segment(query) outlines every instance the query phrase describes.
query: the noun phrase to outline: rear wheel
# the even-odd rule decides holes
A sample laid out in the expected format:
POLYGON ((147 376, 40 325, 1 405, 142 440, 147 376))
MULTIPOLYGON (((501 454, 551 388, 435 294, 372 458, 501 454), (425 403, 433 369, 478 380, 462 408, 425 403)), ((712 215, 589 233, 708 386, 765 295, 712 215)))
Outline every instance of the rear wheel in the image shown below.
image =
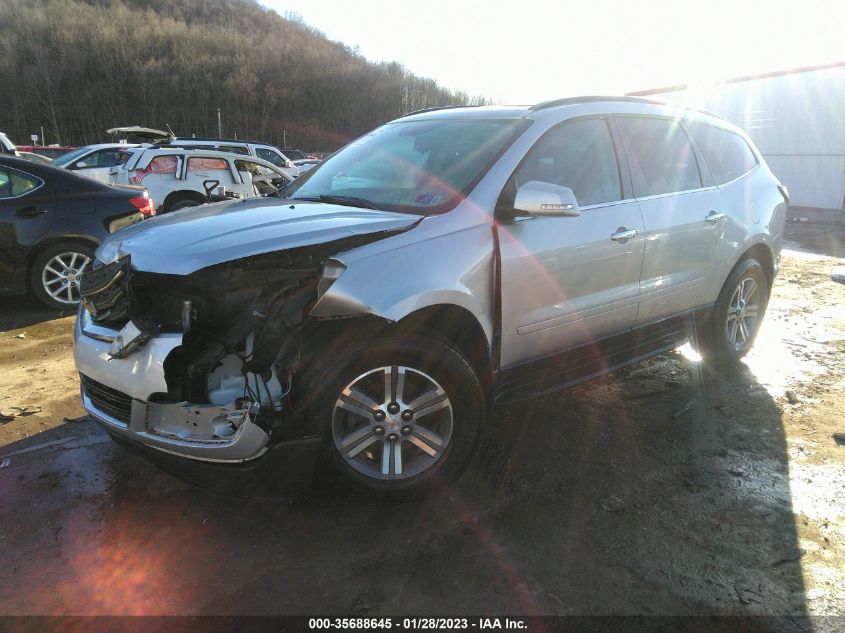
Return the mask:
POLYGON ((352 349, 331 361, 335 368, 302 381, 300 389, 317 393, 311 415, 321 427, 332 463, 348 483, 371 494, 389 498, 414 498, 430 495, 441 485, 453 481, 462 473, 470 459, 484 411, 482 390, 474 371, 460 353, 440 341, 415 338, 380 342, 352 349))
POLYGON ((81 275, 90 267, 94 257, 94 250, 91 246, 77 242, 59 242, 49 247, 37 256, 33 262, 30 275, 30 286, 35 296, 45 305, 54 309, 73 309, 78 305, 80 298, 79 290, 81 275))
POLYGON ((760 263, 749 257, 741 261, 730 274, 718 297, 709 325, 698 342, 704 359, 719 364, 732 364, 737 362, 750 350, 758 333, 768 303, 769 293, 768 279, 760 263))

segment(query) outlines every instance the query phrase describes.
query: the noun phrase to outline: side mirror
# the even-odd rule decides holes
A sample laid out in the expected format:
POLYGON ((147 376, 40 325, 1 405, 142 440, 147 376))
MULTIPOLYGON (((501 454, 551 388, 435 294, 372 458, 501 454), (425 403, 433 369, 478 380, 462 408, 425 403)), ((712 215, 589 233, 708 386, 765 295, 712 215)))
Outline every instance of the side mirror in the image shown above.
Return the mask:
POLYGON ((529 181, 518 188, 514 202, 514 210, 533 216, 572 217, 580 217, 580 211, 578 203, 573 192, 570 188, 539 181, 529 181))
POLYGON ((84 161, 78 161, 73 165, 73 169, 81 169, 86 167, 86 165, 84 161))

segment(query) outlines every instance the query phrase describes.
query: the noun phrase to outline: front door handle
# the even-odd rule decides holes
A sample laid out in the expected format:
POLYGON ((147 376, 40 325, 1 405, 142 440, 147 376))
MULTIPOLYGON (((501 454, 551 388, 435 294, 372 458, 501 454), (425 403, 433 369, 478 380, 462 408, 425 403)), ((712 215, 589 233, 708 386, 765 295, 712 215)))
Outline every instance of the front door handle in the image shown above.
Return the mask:
POLYGON ((722 219, 726 217, 726 214, 718 212, 711 210, 705 218, 705 221, 709 224, 715 224, 722 219))
POLYGON ((611 235, 611 240, 621 243, 625 243, 629 239, 634 237, 638 234, 638 230, 634 229, 629 230, 624 227, 619 227, 616 232, 611 235))
POLYGON ((48 213, 48 210, 43 208, 32 206, 19 209, 15 211, 15 215, 19 217, 27 218, 31 218, 48 213))

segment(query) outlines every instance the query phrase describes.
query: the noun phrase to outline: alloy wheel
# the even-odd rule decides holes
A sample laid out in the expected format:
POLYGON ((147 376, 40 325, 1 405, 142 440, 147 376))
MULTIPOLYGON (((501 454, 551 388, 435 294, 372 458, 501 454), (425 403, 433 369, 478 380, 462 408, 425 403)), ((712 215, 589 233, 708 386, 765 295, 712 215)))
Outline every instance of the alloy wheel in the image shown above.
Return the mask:
POLYGON ((738 351, 743 350, 750 342, 759 323, 761 308, 761 295, 756 281, 750 277, 746 277, 740 280, 731 297, 727 313, 726 324, 726 330, 729 342, 738 351))
POLYGON ((76 305, 80 299, 80 281, 82 273, 86 270, 92 260, 83 253, 73 252, 65 252, 56 255, 47 262, 42 271, 41 279, 44 290, 51 298, 60 303, 68 305, 76 305))
POLYGON ((434 378, 419 370, 409 367, 392 365, 377 368, 360 375, 346 386, 335 403, 332 420, 332 438, 339 455, 351 468, 368 477, 381 480, 405 479, 421 474, 436 465, 448 448, 453 428, 453 408, 447 393, 434 378))

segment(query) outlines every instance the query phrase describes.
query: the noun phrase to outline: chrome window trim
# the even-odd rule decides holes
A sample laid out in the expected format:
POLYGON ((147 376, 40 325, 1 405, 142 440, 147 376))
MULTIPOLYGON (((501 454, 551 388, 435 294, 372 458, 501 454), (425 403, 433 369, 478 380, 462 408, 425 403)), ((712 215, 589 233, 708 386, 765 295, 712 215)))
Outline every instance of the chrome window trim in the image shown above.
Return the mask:
MULTIPOLYGON (((760 164, 758 160, 753 168, 731 180, 721 184, 716 185, 717 189, 718 188, 726 187, 735 183, 746 176, 747 176, 756 170, 760 168, 760 164)), ((756 155, 755 158, 756 161, 756 155)))
POLYGON ((638 201, 646 201, 663 198, 681 195, 685 195, 710 191, 714 191, 719 188, 715 184, 707 187, 700 187, 695 189, 678 191, 635 198, 638 201))
MULTIPOLYGON (((45 185, 45 181, 39 177, 29 173, 13 167, 3 166, 0 169, 4 169, 8 171, 13 171, 26 176, 39 182, 39 184, 35 187, 21 194, 14 196, 8 196, 4 197, 0 196, 0 201, 20 199, 33 193, 41 188, 45 185)), ((11 183, 10 188, 11 190, 11 183)))

